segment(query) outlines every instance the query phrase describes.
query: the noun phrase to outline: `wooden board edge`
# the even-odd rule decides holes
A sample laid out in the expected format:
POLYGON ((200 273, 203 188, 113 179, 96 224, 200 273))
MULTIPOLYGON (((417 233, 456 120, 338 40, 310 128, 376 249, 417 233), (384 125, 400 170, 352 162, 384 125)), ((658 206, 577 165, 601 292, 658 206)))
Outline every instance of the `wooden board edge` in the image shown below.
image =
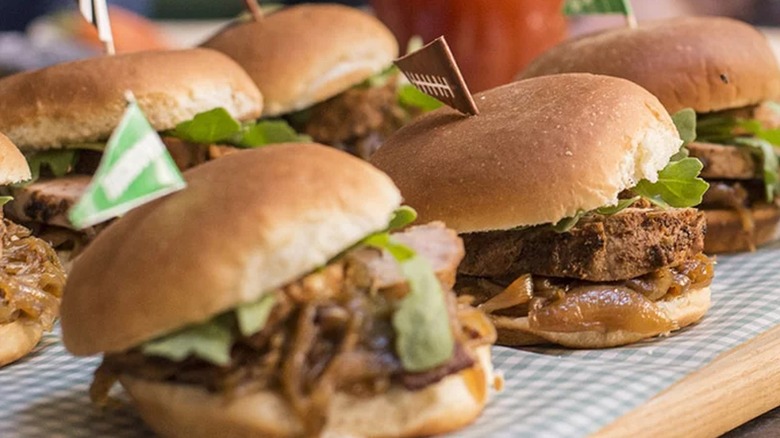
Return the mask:
POLYGON ((780 324, 758 336, 722 354, 709 364, 679 381, 649 401, 602 429, 593 436, 599 438, 606 438, 634 436, 657 436, 716 437, 780 405, 780 324))

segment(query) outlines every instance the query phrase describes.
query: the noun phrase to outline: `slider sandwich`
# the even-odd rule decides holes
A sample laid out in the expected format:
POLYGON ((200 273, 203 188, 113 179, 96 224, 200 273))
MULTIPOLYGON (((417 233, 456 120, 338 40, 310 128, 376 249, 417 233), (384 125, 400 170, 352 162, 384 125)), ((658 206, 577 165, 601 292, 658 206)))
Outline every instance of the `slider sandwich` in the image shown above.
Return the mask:
POLYGON ((398 55, 398 45, 392 33, 376 18, 357 9, 335 4, 305 4, 277 10, 256 21, 235 22, 215 35, 201 45, 225 53, 245 68, 265 97, 264 118, 284 118, 298 131, 321 143, 331 145, 366 159, 381 145, 385 138, 415 116, 440 105, 435 99, 421 93, 407 83, 402 83, 401 76, 391 63, 398 55))
POLYGON ((702 254, 705 226, 703 214, 691 207, 699 202, 708 185, 697 177, 702 164, 694 158, 683 158, 680 152, 683 143, 672 119, 653 95, 627 80, 584 74, 568 74, 522 81, 474 95, 481 114, 468 118, 448 108, 437 110, 400 129, 372 158, 372 163, 392 177, 408 204, 417 210, 424 221, 443 220, 463 237, 466 255, 458 270, 456 293, 472 296, 481 309, 490 314, 498 331, 500 344, 515 345, 551 343, 580 348, 611 347, 669 333, 700 320, 709 307, 713 262, 702 254))
POLYGON ((262 108, 262 95, 249 77, 237 64, 221 53, 205 49, 147 52, 101 57, 51 66, 40 70, 22 73, 0 80, 0 131, 5 132, 23 151, 32 170, 32 180, 10 189, 16 201, 5 206, 8 216, 29 226, 35 234, 52 243, 62 255, 80 251, 99 229, 74 230, 67 217, 67 212, 85 190, 100 161, 105 143, 125 112, 127 91, 131 92, 153 127, 159 131, 178 166, 185 169, 224 154, 225 131, 213 131, 211 122, 215 117, 230 120, 231 135, 237 136, 240 131, 255 135, 258 127, 239 124, 235 119, 250 121, 260 115, 262 108))
POLYGON ((76 355, 105 354, 90 391, 94 401, 103 402, 117 378, 135 401, 142 417, 159 435, 189 437, 242 436, 425 436, 452 431, 474 420, 484 407, 492 380, 489 344, 496 338, 493 327, 481 312, 456 300, 451 288, 463 250, 461 239, 439 222, 393 231, 413 221, 413 213, 400 206, 401 196, 388 177, 366 163, 334 149, 312 144, 288 144, 235 153, 185 172, 188 188, 131 211, 108 227, 76 260, 63 298, 62 323, 64 345, 76 355))
POLYGON ((696 142, 688 145, 689 155, 699 158, 705 166, 701 174, 711 185, 700 206, 707 218, 708 229, 704 251, 711 253, 746 251, 776 239, 780 233, 780 218, 778 162, 775 148, 780 142, 780 106, 773 101, 780 99, 780 69, 766 37, 748 24, 727 18, 692 17, 679 19, 644 23, 637 29, 616 29, 583 36, 557 46, 542 55, 521 74, 520 78, 571 72, 584 72, 621 77, 635 82, 657 96, 671 114, 690 107, 696 112, 696 142))
MULTIPOLYGON (((59 312, 60 299, 65 283, 65 272, 54 250, 45 242, 31 235, 29 230, 3 217, 0 210, 0 367, 15 361, 30 353, 40 340, 44 331, 50 331, 59 312)), ((2 165, 0 176, 0 183, 5 184, 17 183, 30 179, 30 170, 22 154, 4 135, 0 134, 0 161, 2 165)), ((6 197, 3 202, 14 202, 6 197)))

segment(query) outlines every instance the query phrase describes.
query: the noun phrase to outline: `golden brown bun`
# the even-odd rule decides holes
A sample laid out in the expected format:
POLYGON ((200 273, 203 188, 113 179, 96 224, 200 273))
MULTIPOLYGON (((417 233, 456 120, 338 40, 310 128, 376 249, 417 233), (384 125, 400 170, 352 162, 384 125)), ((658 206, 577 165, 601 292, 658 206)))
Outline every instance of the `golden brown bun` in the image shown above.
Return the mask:
POLYGON ((286 144, 238 152, 207 163, 184 173, 189 185, 186 189, 133 210, 109 226, 75 261, 64 292, 61 313, 64 344, 72 353, 79 355, 121 351, 189 324, 201 322, 242 303, 255 301, 265 292, 285 284, 325 264, 332 258, 370 233, 384 229, 401 200, 399 193, 388 177, 365 162, 333 148, 310 144, 286 144))
MULTIPOLYGON (((498 334, 497 345, 520 346, 552 343, 571 348, 606 348, 629 344, 651 337, 645 334, 621 330, 615 330, 604 332, 591 331, 579 332, 554 332, 535 330, 531 328, 527 317, 515 318, 498 316, 491 318, 496 326, 498 334)), ((680 328, 690 325, 701 319, 710 307, 711 299, 710 287, 705 287, 700 289, 692 290, 669 300, 656 301, 656 304, 664 310, 672 321, 680 328)))
MULTIPOLYGON (((472 367, 447 377, 441 381, 418 391, 410 391, 394 385, 386 393, 371 397, 356 397, 339 392, 332 400, 324 437, 404 437, 438 435, 458 429, 472 422, 483 409, 492 380, 492 371, 489 346, 483 346, 477 350, 479 361, 472 367)), ((164 437, 185 437, 189 438, 227 436, 236 437, 260 436, 265 437, 300 437, 303 429, 292 409, 279 393, 267 391, 254 393, 229 402, 196 386, 154 382, 123 376, 120 380, 136 403, 141 415, 154 431, 164 437)))
POLYGON ((746 106, 780 97, 780 69, 766 37, 750 25, 733 19, 717 17, 689 17, 677 19, 642 23, 638 29, 619 28, 584 36, 561 44, 541 55, 520 75, 521 79, 558 73, 583 72, 621 77, 639 84, 658 97, 671 114, 689 106, 701 113, 746 106))
POLYGON ((750 209, 754 222, 754 232, 752 236, 744 231, 740 217, 736 210, 728 209, 703 210, 705 214, 707 223, 707 232, 705 238, 705 246, 704 251, 709 254, 737 252, 748 251, 780 238, 780 208, 764 204, 750 209))
POLYGON ((31 352, 41 339, 43 331, 41 325, 35 322, 25 319, 19 319, 11 323, 5 324, 0 324, 0 367, 13 362, 25 356, 31 352))
POLYGON ((12 184, 31 179, 30 168, 25 158, 16 146, 12 143, 8 137, 0 133, 0 185, 5 185, 12 184))
POLYGON ((254 119, 262 112, 262 96, 248 75, 233 61, 221 53, 205 49, 145 52, 100 57, 61 64, 39 70, 17 74, 0 80, 0 129, 23 150, 54 148, 73 143, 106 140, 117 125, 126 107, 125 90, 131 90, 152 126, 159 131, 170 129, 200 112, 222 107, 239 120, 254 119))
POLYGON ((371 159, 372 163, 390 175, 401 190, 406 202, 417 210, 422 222, 441 220, 460 233, 503 229, 554 222, 577 213, 616 203, 618 194, 644 178, 654 180, 682 143, 669 116, 656 98, 640 87, 626 80, 586 74, 571 74, 532 79, 503 86, 475 95, 481 115, 468 118, 448 108, 439 109, 402 128, 383 145, 371 159))
POLYGON ((377 19, 354 8, 332 4, 320 5, 306 4, 280 10, 256 22, 239 23, 228 27, 204 43, 203 46, 221 51, 240 63, 251 76, 265 97, 264 116, 274 116, 302 109, 336 95, 388 67, 398 54, 397 42, 389 30, 377 19))

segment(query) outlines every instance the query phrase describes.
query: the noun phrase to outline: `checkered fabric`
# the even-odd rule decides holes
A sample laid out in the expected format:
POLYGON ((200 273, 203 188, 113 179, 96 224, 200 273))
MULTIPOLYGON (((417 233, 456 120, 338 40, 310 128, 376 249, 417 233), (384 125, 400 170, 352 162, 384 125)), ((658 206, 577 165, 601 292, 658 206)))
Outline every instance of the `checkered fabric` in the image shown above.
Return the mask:
MULTIPOLYGON (((558 349, 538 349, 519 351, 498 347, 494 349, 494 365, 506 378, 504 392, 495 394, 481 418, 473 425, 457 433, 456 437, 579 437, 591 434, 648 400, 681 378, 710 362, 718 355, 750 339, 780 323, 780 245, 750 254, 719 258, 713 287, 713 307, 701 323, 666 338, 654 339, 631 346, 607 350, 573 351, 558 349)), ((0 437, 139 437, 152 435, 129 404, 109 413, 102 413, 89 406, 87 389, 98 358, 74 358, 67 354, 55 334, 48 334, 32 356, 0 370, 0 437)))

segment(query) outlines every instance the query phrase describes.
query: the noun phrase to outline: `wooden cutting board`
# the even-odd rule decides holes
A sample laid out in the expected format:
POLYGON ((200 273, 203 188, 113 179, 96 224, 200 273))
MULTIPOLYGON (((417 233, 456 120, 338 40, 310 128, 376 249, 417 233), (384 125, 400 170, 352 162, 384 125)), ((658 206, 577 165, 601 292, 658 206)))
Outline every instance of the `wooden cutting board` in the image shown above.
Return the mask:
POLYGON ((710 364, 673 385, 646 403, 630 412, 594 435, 599 438, 648 437, 716 437, 780 405, 780 325, 719 356, 710 364))

